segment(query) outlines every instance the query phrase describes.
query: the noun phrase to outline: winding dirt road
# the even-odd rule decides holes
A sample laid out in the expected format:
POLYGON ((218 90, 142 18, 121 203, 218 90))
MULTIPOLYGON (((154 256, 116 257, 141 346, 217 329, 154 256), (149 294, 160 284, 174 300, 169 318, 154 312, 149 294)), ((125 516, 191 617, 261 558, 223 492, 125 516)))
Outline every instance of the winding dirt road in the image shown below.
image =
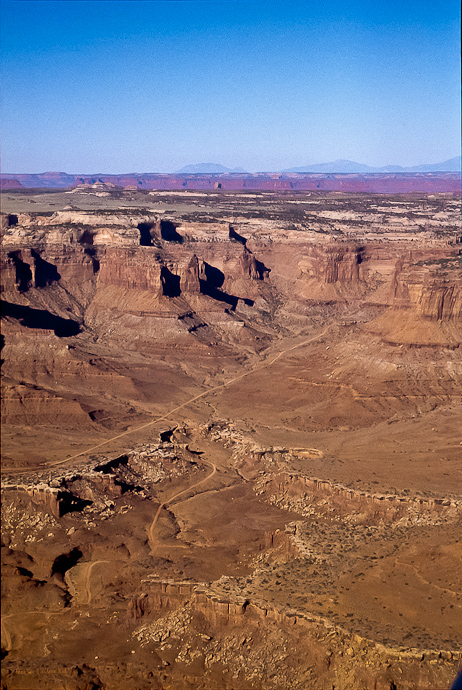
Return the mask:
POLYGON ((2 647, 6 652, 11 651, 12 647, 12 641, 11 636, 5 624, 5 620, 13 616, 15 614, 9 614, 1 617, 1 631, 2 647))
POLYGON ((66 613, 65 609, 57 611, 45 611, 41 610, 37 611, 20 611, 1 616, 1 631, 2 649, 8 652, 14 648, 12 642, 12 637, 5 624, 6 619, 19 617, 23 623, 25 616, 35 615, 44 616, 48 618, 51 616, 62 615, 66 613))
POLYGON ((86 601, 82 603, 90 604, 92 596, 90 585, 90 581, 91 575, 93 569, 97 564, 110 562, 106 560, 97 560, 89 563, 86 569, 85 576, 85 584, 84 582, 85 589, 86 601))
MULTIPOLYGON (((226 388, 248 376, 271 366, 283 356, 292 351, 322 338, 336 324, 332 324, 319 333, 311 337, 280 352, 271 359, 244 372, 223 383, 204 391, 172 409, 167 413, 152 420, 138 427, 123 432, 101 442, 85 450, 70 456, 64 459, 47 463, 42 469, 46 469, 70 462, 75 459, 86 455, 107 445, 116 440, 141 431, 150 427, 157 423, 166 419, 176 412, 201 399, 213 393, 226 388)), ((29 473, 35 470, 28 468, 12 468, 6 467, 1 471, 17 474, 29 473)))
POLYGON ((153 551, 154 544, 154 540, 153 533, 161 512, 165 507, 184 494, 186 494, 200 485, 212 478, 216 474, 217 470, 215 463, 209 463, 212 468, 212 472, 204 478, 187 488, 177 493, 161 504, 159 506, 152 522, 148 529, 148 540, 151 551, 153 551))

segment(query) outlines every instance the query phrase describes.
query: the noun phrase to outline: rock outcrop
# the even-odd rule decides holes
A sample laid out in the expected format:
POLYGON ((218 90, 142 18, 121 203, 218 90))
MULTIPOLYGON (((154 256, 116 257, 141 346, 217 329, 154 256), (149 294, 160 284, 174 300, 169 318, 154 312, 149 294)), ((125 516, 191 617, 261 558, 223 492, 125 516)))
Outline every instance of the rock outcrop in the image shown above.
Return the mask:
POLYGON ((314 267, 316 278, 327 284, 338 283, 345 285, 357 283, 364 279, 361 268, 365 247, 360 247, 348 245, 344 246, 328 245, 324 247, 314 251, 314 267))
POLYGON ((2 176, 0 180, 0 186, 2 190, 17 189, 21 189, 24 185, 21 184, 17 179, 4 177, 2 176))
POLYGON ((85 190, 102 186, 130 187, 140 189, 179 190, 187 189, 206 190, 265 190, 270 191, 299 190, 356 192, 386 194, 417 192, 433 193, 438 192, 460 192, 460 173, 441 172, 427 173, 341 174, 277 173, 244 174, 240 173, 180 175, 176 174, 104 175, 99 176, 71 175, 61 172, 47 172, 39 174, 17 174, 13 183, 19 182, 22 187, 43 188, 67 188, 78 187, 85 190))
POLYGON ((462 501, 454 499, 447 499, 423 497, 413 497, 394 494, 384 494, 358 490, 317 478, 283 474, 268 478, 264 477, 256 482, 255 487, 256 493, 284 508, 305 515, 322 512, 333 515, 348 514, 350 520, 365 524, 369 522, 391 523, 434 524, 444 521, 459 522, 462 518, 462 501))
POLYGON ((405 264, 398 262, 392 282, 393 288, 393 307, 406 310, 413 310, 419 316, 434 321, 462 321, 462 289, 460 279, 461 268, 459 251, 434 253, 426 257, 405 264))

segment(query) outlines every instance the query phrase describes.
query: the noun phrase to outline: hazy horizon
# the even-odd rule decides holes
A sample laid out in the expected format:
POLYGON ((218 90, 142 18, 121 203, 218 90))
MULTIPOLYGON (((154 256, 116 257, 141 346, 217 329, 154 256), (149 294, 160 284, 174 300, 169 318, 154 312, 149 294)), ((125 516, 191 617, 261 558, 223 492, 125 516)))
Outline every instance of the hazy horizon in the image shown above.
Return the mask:
MULTIPOLYGON (((115 172, 108 172, 104 170, 91 171, 71 170, 55 170, 15 171, 1 171, 3 177, 10 175, 39 175, 55 173, 73 175, 89 176, 106 175, 130 175, 168 174, 172 175, 177 174, 225 174, 221 171, 201 172, 194 173, 190 172, 182 172, 181 169, 177 170, 122 170, 115 172)), ((289 169, 257 170, 244 170, 238 171, 230 169, 228 173, 239 174, 262 174, 290 172, 296 172, 289 169)), ((417 167, 420 165, 429 165, 442 163, 446 161, 427 161, 411 166, 403 166, 403 168, 410 167, 417 167)), ((315 166, 326 165, 332 162, 344 159, 335 159, 335 161, 328 161, 312 163, 307 164, 307 168, 311 165, 315 166)), ((191 163, 182 167, 190 167, 196 165, 206 165, 199 163, 191 163)), ((382 167, 398 166, 401 164, 390 163, 382 167)), ((348 161, 348 162, 369 165, 359 161, 348 161)), ((338 170, 335 174, 348 174, 338 170)), ((212 164, 221 166, 222 164, 217 161, 212 164)), ((452 156, 449 161, 461 156, 452 156)), ((440 171, 443 172, 455 172, 453 171, 440 171)), ((326 175, 331 173, 326 171, 326 175)), ((309 173, 308 168, 305 172, 309 173)), ((406 172, 405 168, 402 172, 406 172)))
POLYGON ((14 174, 42 171, 76 171, 69 174, 119 174, 135 171, 172 173, 186 166, 206 161, 251 172, 276 171, 346 159, 374 167, 397 165, 405 167, 442 162, 457 156, 460 149, 459 62, 459 4, 448 0, 440 7, 429 1, 391 2, 381 8, 364 0, 328 0, 321 6, 293 0, 287 2, 191 0, 177 1, 41 1, 1 0, 2 94, 2 169, 14 174))

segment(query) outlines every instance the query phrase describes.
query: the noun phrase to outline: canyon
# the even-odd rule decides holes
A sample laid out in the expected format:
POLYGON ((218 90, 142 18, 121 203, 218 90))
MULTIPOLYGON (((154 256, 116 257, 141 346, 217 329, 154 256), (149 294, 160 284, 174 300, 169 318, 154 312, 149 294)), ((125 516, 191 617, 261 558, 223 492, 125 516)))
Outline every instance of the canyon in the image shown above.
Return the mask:
POLYGON ((188 176, 164 190, 139 179, 57 179, 54 189, 5 188, 2 197, 2 622, 3 686, 9 690, 159 689, 244 690, 437 690, 449 687, 461 666, 462 602, 462 387, 462 313, 460 187, 445 175, 423 176, 431 187, 401 185, 405 175, 384 176, 384 189, 372 190, 359 175, 327 176, 288 174, 262 183, 247 177, 244 191, 225 183, 241 176, 188 176))
POLYGON ((53 189, 77 188, 83 185, 109 185, 120 190, 124 189, 139 190, 208 190, 221 189, 225 190, 286 191, 333 191, 394 194, 415 192, 438 193, 452 192, 457 194, 460 190, 461 176, 460 171, 454 172, 414 172, 350 173, 332 172, 328 173, 272 172, 248 173, 229 172, 225 173, 147 173, 76 175, 63 172, 49 172, 34 174, 1 175, 0 182, 3 190, 25 188, 35 189, 42 188, 53 189))

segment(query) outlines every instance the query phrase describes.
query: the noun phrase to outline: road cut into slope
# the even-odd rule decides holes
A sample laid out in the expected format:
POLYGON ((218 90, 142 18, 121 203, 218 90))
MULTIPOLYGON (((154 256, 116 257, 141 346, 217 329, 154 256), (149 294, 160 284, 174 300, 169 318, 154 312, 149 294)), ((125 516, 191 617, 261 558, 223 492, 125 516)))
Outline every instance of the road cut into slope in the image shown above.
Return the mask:
MULTIPOLYGON (((159 422, 167 419, 174 413, 211 394, 224 389, 243 379, 255 373, 271 366, 282 357, 288 353, 320 339, 336 324, 332 324, 325 328, 319 333, 292 346, 283 350, 268 361, 257 365, 249 370, 240 374, 221 384, 206 390, 182 403, 165 414, 135 428, 123 432, 101 442, 85 450, 61 460, 51 462, 46 464, 46 468, 49 468, 65 464, 77 458, 85 456, 94 451, 106 446, 112 442, 144 430, 159 422)), ((30 469, 6 467, 1 471, 17 474, 29 473, 30 469)))
POLYGON ((216 465, 213 463, 207 463, 212 467, 212 471, 204 478, 187 488, 175 494, 166 501, 159 505, 153 520, 148 529, 148 539, 151 552, 154 550, 154 531, 162 510, 181 496, 188 493, 213 477, 217 471, 216 465))

